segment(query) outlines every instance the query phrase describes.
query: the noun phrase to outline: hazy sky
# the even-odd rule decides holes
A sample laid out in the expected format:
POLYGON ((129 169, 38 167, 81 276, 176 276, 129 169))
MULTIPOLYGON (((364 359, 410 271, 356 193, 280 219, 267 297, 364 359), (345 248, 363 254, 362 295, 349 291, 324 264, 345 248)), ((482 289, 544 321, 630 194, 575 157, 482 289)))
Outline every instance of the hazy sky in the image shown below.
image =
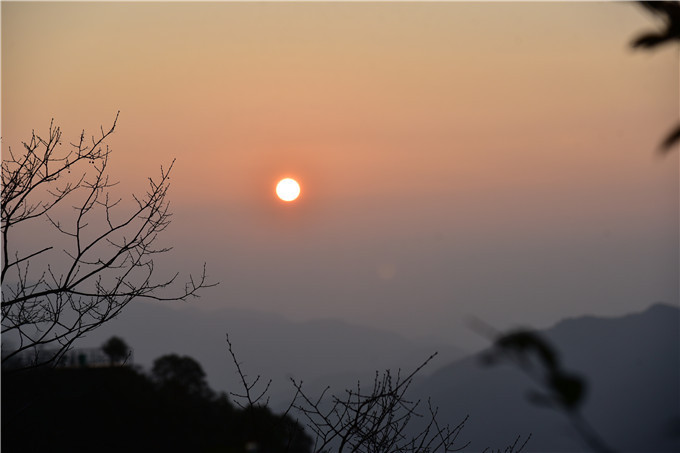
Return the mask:
POLYGON ((654 149, 678 118, 678 51, 671 46, 654 52, 632 51, 628 44, 638 33, 655 25, 649 16, 632 3, 102 3, 2 3, 2 149, 19 148, 32 129, 45 133, 53 117, 68 140, 75 141, 83 128, 93 134, 122 111, 114 137, 110 175, 122 182, 115 191, 126 197, 143 189, 146 179, 176 158, 170 197, 175 217, 163 241, 176 248, 163 259, 162 270, 198 271, 203 261, 219 287, 205 292, 197 307, 242 307, 273 311, 294 319, 336 317, 416 335, 433 335, 458 341, 467 334, 462 316, 475 314, 502 328, 518 323, 542 326, 569 315, 616 314, 640 309, 657 300, 678 304, 678 151, 660 159, 654 149), (284 176, 296 176, 302 185, 302 198, 287 206, 274 198, 274 184, 284 176))

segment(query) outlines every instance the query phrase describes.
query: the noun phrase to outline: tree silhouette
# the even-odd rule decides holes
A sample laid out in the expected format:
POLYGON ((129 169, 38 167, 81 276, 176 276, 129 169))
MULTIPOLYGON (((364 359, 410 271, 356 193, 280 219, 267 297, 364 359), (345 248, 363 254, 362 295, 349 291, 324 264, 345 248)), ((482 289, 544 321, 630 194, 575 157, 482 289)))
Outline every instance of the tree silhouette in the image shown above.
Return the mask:
POLYGON ((130 350, 129 346, 120 337, 113 336, 102 345, 102 350, 109 358, 111 366, 124 360, 128 357, 130 350))
POLYGON ((213 395, 206 381, 206 376, 200 364, 195 360, 188 356, 180 356, 176 354, 169 354, 158 358, 154 361, 151 373, 153 379, 159 384, 161 388, 167 388, 175 390, 180 389, 184 393, 189 395, 207 397, 213 395))
MULTIPOLYGON (((2 303, 2 335, 16 342, 17 348, 3 355, 2 362, 31 355, 17 369, 57 363, 77 339, 113 318, 133 299, 182 300, 196 296, 199 290, 211 285, 206 282, 205 264, 198 280, 190 276, 182 291, 171 293, 163 291, 174 283, 178 275, 158 280, 153 259, 171 249, 157 246, 158 237, 169 225, 171 215, 167 198, 172 163, 166 170, 161 167, 160 177, 156 180, 149 178, 147 192, 142 196, 134 196, 133 208, 125 211, 108 191, 116 184, 108 180, 107 167, 111 151, 105 142, 116 129, 117 115, 111 127, 87 142, 83 130, 78 141, 65 149, 60 128, 51 124, 46 136, 33 134, 19 154, 9 148, 2 160, 2 218, 0 232, 2 243, 2 303), (15 233, 46 225, 63 240, 47 245, 37 245, 40 241, 33 241, 21 251, 15 242, 15 233)), ((35 239, 52 237, 44 233, 35 239)))

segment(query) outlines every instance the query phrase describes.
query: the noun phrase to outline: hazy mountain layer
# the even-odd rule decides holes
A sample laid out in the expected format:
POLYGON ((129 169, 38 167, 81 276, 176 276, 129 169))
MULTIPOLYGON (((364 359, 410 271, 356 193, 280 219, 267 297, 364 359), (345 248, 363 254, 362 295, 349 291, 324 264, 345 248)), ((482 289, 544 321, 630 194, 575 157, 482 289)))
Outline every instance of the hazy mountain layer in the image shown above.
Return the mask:
MULTIPOLYGON (((272 401, 286 398, 290 391, 289 377, 322 384, 331 383, 336 387, 365 376, 371 376, 375 370, 390 368, 413 368, 437 350, 440 355, 436 363, 442 365, 463 355, 454 347, 426 341, 413 341, 390 332, 357 326, 334 320, 319 320, 304 322, 293 322, 277 315, 245 310, 225 309, 218 311, 203 311, 194 306, 176 308, 160 304, 136 303, 128 306, 120 316, 88 336, 80 346, 97 346, 113 335, 121 336, 134 350, 134 362, 148 368, 154 359, 164 354, 173 352, 192 356, 204 366, 211 387, 218 390, 239 392, 240 386, 233 363, 228 354, 226 338, 228 332, 244 371, 252 377, 259 375, 264 379, 273 379, 272 401)), ((434 371, 435 365, 425 371, 434 371)))

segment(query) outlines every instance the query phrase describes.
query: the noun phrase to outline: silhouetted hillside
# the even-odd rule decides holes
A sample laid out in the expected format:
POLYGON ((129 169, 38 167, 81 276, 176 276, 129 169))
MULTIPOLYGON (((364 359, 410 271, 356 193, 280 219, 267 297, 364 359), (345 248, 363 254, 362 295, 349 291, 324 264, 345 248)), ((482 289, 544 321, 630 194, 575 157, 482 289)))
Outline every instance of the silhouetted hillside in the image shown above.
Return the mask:
MULTIPOLYGON (((588 392, 583 413, 605 441, 618 451, 671 452, 680 451, 680 310, 672 305, 656 304, 643 312, 616 318, 581 317, 560 322, 541 333, 558 349, 565 368, 587 378, 588 392)), ((470 413, 470 420, 461 436, 472 441, 471 450, 479 451, 487 447, 499 448, 510 443, 519 435, 533 434, 526 451, 582 451, 586 449, 561 412, 529 404, 526 398, 527 391, 538 387, 515 366, 509 363, 493 367, 482 366, 478 355, 452 363, 421 382, 418 391, 422 396, 431 395, 440 408, 444 421, 455 422, 470 413)))
POLYGON ((282 452, 291 438, 291 431, 297 430, 290 450, 302 453, 309 451, 310 442, 290 419, 281 420, 266 409, 248 410, 236 410, 225 397, 193 393, 181 386, 161 385, 130 367, 102 367, 98 368, 60 368, 6 375, 2 376, 2 452, 244 452, 255 442, 258 446, 258 452, 282 452))

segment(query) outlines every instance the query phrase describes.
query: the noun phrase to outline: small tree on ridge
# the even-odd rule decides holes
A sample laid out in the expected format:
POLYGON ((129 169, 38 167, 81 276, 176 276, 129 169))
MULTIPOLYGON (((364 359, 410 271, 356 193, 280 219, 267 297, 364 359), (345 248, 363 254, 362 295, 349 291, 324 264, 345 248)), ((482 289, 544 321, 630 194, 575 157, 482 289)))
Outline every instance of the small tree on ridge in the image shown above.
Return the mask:
POLYGON ((130 353, 130 349, 126 342, 119 337, 113 336, 102 345, 102 349, 105 354, 109 357, 110 365, 112 366, 117 363, 119 363, 127 358, 128 354, 130 353))

